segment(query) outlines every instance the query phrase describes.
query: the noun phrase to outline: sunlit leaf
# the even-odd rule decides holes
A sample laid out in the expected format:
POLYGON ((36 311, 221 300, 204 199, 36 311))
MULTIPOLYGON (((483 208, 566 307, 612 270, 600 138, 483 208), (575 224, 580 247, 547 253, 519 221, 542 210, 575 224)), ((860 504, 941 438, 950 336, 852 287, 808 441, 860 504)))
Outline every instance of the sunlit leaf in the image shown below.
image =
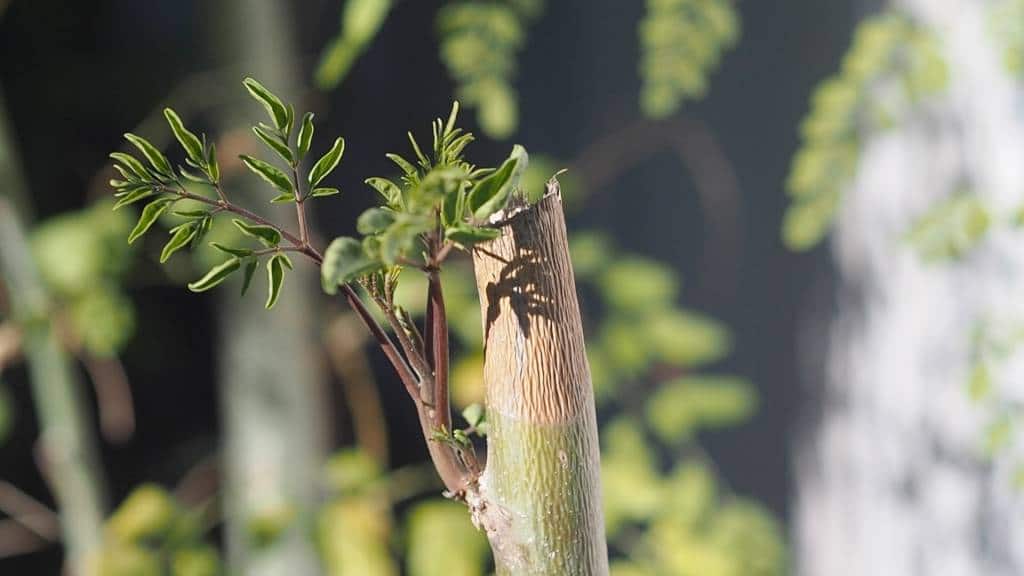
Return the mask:
POLYGON ((147 232, 160 215, 172 204, 173 199, 169 198, 160 198, 149 203, 145 206, 135 227, 128 236, 128 243, 131 244, 138 238, 147 232))
POLYGON ((165 245, 161 253, 160 262, 164 264, 174 253, 188 244, 196 234, 197 228, 189 222, 177 228, 174 232, 171 238, 165 245))
POLYGON ((344 139, 339 137, 335 141, 331 149, 315 163, 308 176, 308 181, 311 187, 315 187, 335 169, 340 162, 343 154, 345 145, 344 139))
POLYGON ((192 292, 203 292, 211 289, 217 286, 227 279, 231 274, 239 269, 241 261, 236 257, 232 257, 211 269, 208 273, 199 280, 187 285, 192 292))
POLYGON ((233 219, 232 222, 238 229, 246 235, 260 240, 263 244, 269 247, 275 247, 280 243, 282 238, 280 231, 271 226, 265 225, 250 224, 242 220, 237 219, 233 219))
POLYGON ((170 108, 164 108, 164 115, 175 137, 182 146, 189 158, 195 162, 201 165, 205 163, 202 143, 198 137, 184 126, 179 116, 170 108))
POLYGON ((282 171, 278 168, 262 160, 246 155, 240 155, 240 158, 247 168, 280 191, 282 193, 295 195, 294 185, 291 179, 282 171))
POLYGON ((314 114, 308 111, 303 117, 297 139, 297 144, 298 160, 303 159, 310 149, 312 139, 314 132, 314 126, 313 122, 314 114))
POLYGON ((173 172, 171 166, 166 156, 162 153, 146 139, 130 133, 127 133, 123 136, 139 149, 158 173, 168 177, 173 177, 173 172))
POLYGON ((294 164, 294 157, 287 143, 282 140, 278 135, 274 134, 260 126, 255 126, 252 128, 255 135, 269 148, 288 164, 294 164))
POLYGON ((280 130, 284 131, 288 124, 288 112, 287 108, 281 100, 264 86, 253 78, 249 77, 244 80, 243 84, 252 96, 258 101, 264 105, 270 117, 274 122, 276 127, 280 130))

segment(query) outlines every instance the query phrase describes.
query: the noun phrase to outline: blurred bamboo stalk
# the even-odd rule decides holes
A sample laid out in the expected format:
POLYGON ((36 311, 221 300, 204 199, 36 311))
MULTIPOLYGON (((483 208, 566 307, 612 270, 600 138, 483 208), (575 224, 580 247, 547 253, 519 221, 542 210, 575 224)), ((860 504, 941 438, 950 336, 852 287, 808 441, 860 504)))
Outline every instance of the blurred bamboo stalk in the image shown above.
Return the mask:
POLYGON ((75 575, 89 574, 88 562, 90 554, 100 547, 105 508, 104 481, 97 461, 95 435, 81 395, 81 386, 74 374, 70 360, 60 345, 51 322, 49 297, 32 260, 22 221, 15 206, 27 197, 16 158, 15 149, 3 103, 0 98, 0 210, 0 271, 8 288, 12 317, 22 328, 24 354, 28 362, 30 379, 40 427, 40 446, 45 466, 44 475, 49 482, 58 506, 68 569, 75 575))
MULTIPOLYGON (((312 531, 320 502, 318 488, 324 459, 321 360, 316 317, 310 307, 319 288, 312 270, 300 263, 284 287, 293 297, 283 297, 272 311, 265 310, 262 299, 254 294, 240 300, 236 293, 225 293, 218 306, 221 334, 231 335, 221 343, 220 384, 225 431, 224 468, 229 574, 302 576, 322 573, 312 531)), ((277 0, 235 0, 222 4, 213 20, 218 22, 216 43, 225 64, 245 63, 247 75, 254 76, 288 101, 295 102, 299 93, 298 64, 291 32, 290 4, 277 0)), ((220 120, 224 131, 250 125, 254 104, 232 107, 220 120)), ((252 195, 248 203, 269 212, 273 211, 267 197, 252 195)), ((289 222, 294 212, 279 208, 278 221, 289 222)))

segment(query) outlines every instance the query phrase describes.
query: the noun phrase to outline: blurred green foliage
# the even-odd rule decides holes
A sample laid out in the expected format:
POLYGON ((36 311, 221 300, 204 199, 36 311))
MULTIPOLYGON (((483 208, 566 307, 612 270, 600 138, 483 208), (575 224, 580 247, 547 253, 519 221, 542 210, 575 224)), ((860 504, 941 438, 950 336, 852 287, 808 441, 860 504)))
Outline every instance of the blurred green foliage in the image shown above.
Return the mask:
POLYGON ((484 1, 456 0, 448 3, 439 12, 437 22, 440 38, 440 56, 456 85, 456 96, 466 105, 477 109, 477 120, 482 132, 493 138, 503 139, 512 135, 519 123, 518 98, 514 83, 518 67, 517 57, 525 42, 528 26, 543 10, 543 0, 498 0, 484 1))
POLYGON ((134 306, 123 290, 123 280, 131 261, 131 249, 123 240, 133 225, 129 216, 111 211, 111 202, 101 201, 83 210, 60 215, 38 224, 31 233, 31 249, 44 281, 51 290, 75 337, 89 353, 99 356, 112 356, 119 352, 132 336, 135 322, 134 306))
POLYGON ((1003 45, 1003 62, 1008 72, 1018 77, 1024 76, 1024 0, 998 0, 990 7, 990 26, 996 38, 1003 45))
POLYGON ((1014 462, 1012 483, 1018 491, 1024 489, 1024 463, 1017 449, 1020 425, 1024 422, 1014 393, 1004 385, 1006 378, 1003 371, 1012 357, 1019 352, 1024 340, 1024 325, 1018 319, 999 317, 978 322, 972 331, 970 349, 970 361, 966 383, 967 396, 982 415, 985 424, 980 436, 979 451, 988 459, 1009 458, 1014 462))
POLYGON ((918 252, 923 261, 931 263, 956 259, 961 257, 978 243, 989 229, 991 218, 986 207, 980 198, 967 192, 960 192, 946 199, 936 203, 917 221, 907 235, 907 240, 918 252))
POLYGON ((906 116, 923 99, 944 89, 947 82, 947 70, 937 40, 930 32, 897 12, 886 12, 865 20, 856 29, 851 47, 844 58, 840 72, 819 85, 811 99, 811 111, 801 125, 802 145, 794 157, 786 185, 793 202, 786 213, 783 225, 783 239, 792 250, 807 250, 817 245, 829 230, 843 192, 855 176, 864 139, 874 133, 889 128, 906 116))
POLYGON ((675 113, 685 101, 702 99, 708 90, 709 76, 718 66, 724 52, 735 46, 740 36, 740 20, 732 0, 647 0, 647 12, 639 26, 641 56, 640 73, 643 83, 640 101, 643 112, 649 117, 662 118, 675 113))
POLYGON ((619 418, 602 430, 603 453, 602 478, 605 495, 606 524, 611 549, 626 557, 614 565, 612 574, 673 574, 699 576, 781 575, 786 573, 786 548, 778 523, 769 512, 753 501, 724 494, 710 466, 700 456, 682 459, 666 473, 662 473, 651 441, 645 432, 643 422, 629 418, 619 418))
POLYGON ((98 576, 215 576, 222 574, 219 555, 215 547, 203 541, 205 530, 202 509, 188 509, 182 506, 163 488, 148 483, 135 489, 120 505, 106 522, 103 545, 96 560, 98 576))
POLYGON ((341 83, 357 59, 366 49, 378 33, 392 8, 393 0, 346 0, 341 15, 341 24, 339 34, 329 41, 322 53, 315 72, 315 81, 318 87, 325 90, 333 89, 341 83))

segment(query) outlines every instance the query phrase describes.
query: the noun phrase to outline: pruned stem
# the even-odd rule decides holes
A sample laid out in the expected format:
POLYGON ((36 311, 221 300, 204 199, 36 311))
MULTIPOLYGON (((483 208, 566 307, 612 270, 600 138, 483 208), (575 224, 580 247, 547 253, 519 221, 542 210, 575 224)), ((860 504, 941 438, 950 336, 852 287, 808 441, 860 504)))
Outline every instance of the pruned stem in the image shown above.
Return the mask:
POLYGON ((548 195, 534 206, 514 206, 497 218, 501 236, 473 251, 485 333, 485 379, 489 433, 487 467, 479 483, 479 493, 469 498, 476 522, 486 530, 495 557, 498 575, 537 576, 607 575, 608 565, 600 496, 600 463, 594 398, 585 354, 582 325, 570 261, 562 205, 556 182, 551 182, 548 195))

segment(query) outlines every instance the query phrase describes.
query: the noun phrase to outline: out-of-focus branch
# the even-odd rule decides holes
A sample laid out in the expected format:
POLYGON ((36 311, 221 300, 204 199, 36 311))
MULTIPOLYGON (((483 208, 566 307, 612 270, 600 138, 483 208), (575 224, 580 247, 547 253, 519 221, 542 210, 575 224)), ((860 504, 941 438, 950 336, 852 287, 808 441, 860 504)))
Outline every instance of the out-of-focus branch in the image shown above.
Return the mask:
POLYGON ((56 513, 9 482, 0 480, 0 511, 7 515, 9 519, 21 525, 46 541, 56 541, 60 535, 60 527, 56 513))
POLYGON ((662 150, 669 149, 675 153, 693 179, 708 226, 709 236, 703 262, 705 273, 701 275, 701 282, 715 287, 735 287, 741 240, 740 213, 742 198, 736 172, 712 131, 702 121, 680 116, 666 120, 639 120, 615 130, 596 140, 583 150, 572 163, 572 173, 583 179, 587 190, 593 195, 605 188, 623 173, 662 150))
POLYGON ((24 353, 29 365, 29 372, 40 429, 40 445, 58 507, 69 567, 75 573, 83 573, 87 557, 101 544, 105 502, 102 476, 95 453, 95 440, 79 387, 67 358, 51 326, 50 313, 51 307, 45 287, 38 275, 28 247, 22 223, 12 201, 26 198, 16 163, 13 142, 8 133, 6 121, 0 109, 0 182, 4 183, 0 198, 0 274, 7 285, 12 320, 22 328, 24 353))
POLYGON ((324 335, 328 358, 333 369, 340 379, 345 401, 351 415, 356 444, 385 468, 388 462, 388 433, 379 392, 365 350, 369 335, 355 316, 351 314, 341 314, 334 319, 327 328, 324 335))
POLYGON ((9 322, 0 325, 0 374, 4 371, 6 367, 16 362, 22 355, 22 334, 20 328, 9 322))

